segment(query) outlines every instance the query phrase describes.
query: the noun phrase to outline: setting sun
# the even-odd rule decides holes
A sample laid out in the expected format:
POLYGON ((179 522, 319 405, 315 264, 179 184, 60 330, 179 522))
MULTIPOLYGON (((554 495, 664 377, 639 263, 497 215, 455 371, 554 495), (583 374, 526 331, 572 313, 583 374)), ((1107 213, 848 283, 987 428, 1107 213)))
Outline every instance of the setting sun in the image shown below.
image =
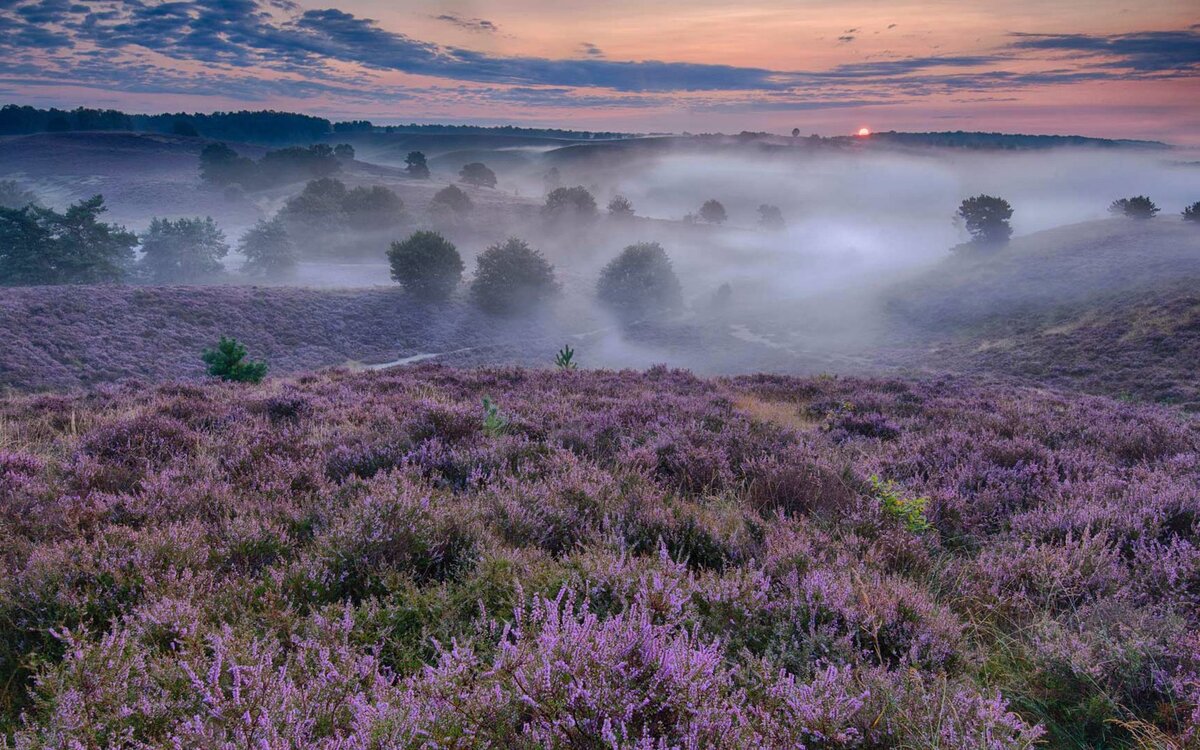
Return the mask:
POLYGON ((857 131, 857 135, 861 137, 866 137, 871 135, 870 129, 866 127, 862 127, 857 131))

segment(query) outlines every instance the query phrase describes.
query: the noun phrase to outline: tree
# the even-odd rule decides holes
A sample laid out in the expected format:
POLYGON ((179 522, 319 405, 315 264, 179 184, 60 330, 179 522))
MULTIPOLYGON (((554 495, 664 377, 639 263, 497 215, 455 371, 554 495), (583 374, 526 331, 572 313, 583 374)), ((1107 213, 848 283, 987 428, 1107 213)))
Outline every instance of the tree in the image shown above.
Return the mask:
POLYGON ((261 220, 253 227, 245 232, 239 240, 239 251, 247 258, 242 270, 246 274, 276 278, 284 276, 295 270, 298 260, 296 249, 285 228, 282 220, 278 216, 269 220, 261 220))
POLYGON ((1151 219, 1161 210, 1146 196, 1135 196, 1130 198, 1124 198, 1114 201, 1109 208, 1109 212, 1115 214, 1137 219, 1151 219))
POLYGON ((1200 221, 1200 202, 1196 202, 1186 207, 1182 213, 1183 219, 1187 221, 1200 221))
POLYGON ((765 229, 776 230, 783 229, 785 225, 781 210, 778 206, 766 204, 761 204, 757 209, 759 216, 759 225, 765 229))
POLYGON ((203 148, 200 155, 200 171, 202 180, 217 185, 227 185, 236 183, 245 185, 253 181, 256 165, 252 160, 240 156, 224 143, 212 143, 203 148))
POLYGON ((221 260, 229 253, 229 247, 225 240, 225 236, 211 217, 196 217, 173 220, 154 218, 142 239, 143 256, 140 265, 147 278, 157 283, 186 282, 213 276, 224 269, 221 260))
POLYGON ((403 202, 395 192, 383 186, 364 187, 360 186, 347 191, 342 199, 341 208, 350 229, 385 229, 396 225, 402 220, 403 202))
POLYGON ((244 361, 247 354, 246 347, 234 339, 222 336, 216 348, 203 351, 202 360, 207 366, 208 374, 229 382, 242 382, 257 383, 262 380, 269 368, 265 361, 244 361))
POLYGON ((479 187, 495 188, 497 182, 496 175, 483 163, 475 162, 463 166, 459 174, 461 182, 479 187))
POLYGON ((667 255, 659 242, 631 244, 602 269, 596 288, 597 297, 603 305, 620 318, 629 321, 676 311, 681 307, 682 299, 680 285, 667 255))
POLYGON ((793 139, 797 138, 800 134, 801 130, 797 127, 798 128, 793 128, 791 132, 791 135, 793 139))
POLYGON ((699 217, 706 222, 718 225, 724 223, 727 219, 727 214, 723 205, 715 199, 710 199, 701 206, 699 213, 699 217))
POLYGON ((621 195, 617 195, 612 198, 608 204, 607 209, 610 216, 621 218, 629 218, 634 216, 635 212, 632 203, 625 197, 621 195))
POLYGON ((961 218, 976 245, 999 245, 1007 242, 1011 236, 1012 230, 1009 221, 1013 214, 1013 209, 1007 200, 983 194, 963 200, 956 214, 961 218))
POLYGON ((558 188, 549 193, 542 210, 545 215, 552 217, 590 218, 596 214, 597 208, 595 200, 591 193, 582 186, 577 186, 566 188, 558 188))
POLYGON ((122 227, 99 221, 99 217, 105 210, 103 198, 98 195, 71 205, 63 214, 31 203, 19 208, 0 208, 0 285, 77 284, 121 281, 126 275, 133 260, 137 237, 122 227))
POLYGON ((430 231, 417 231, 403 241, 393 242, 387 254, 391 268, 391 277, 403 286, 405 291, 427 300, 443 300, 449 297, 461 280, 464 265, 455 246, 438 233, 430 231))
POLYGON ((33 193, 22 188, 17 182, 10 180, 0 180, 0 208, 18 209, 27 205, 37 203, 37 196, 33 193))
POLYGON ((460 215, 466 214, 473 208, 473 204, 467 193, 455 185, 450 185, 436 192, 431 201, 430 208, 435 212, 448 211, 460 215))
POLYGON ((338 159, 344 161, 352 161, 355 157, 355 148, 350 144, 342 143, 344 144, 339 144, 334 147, 334 156, 338 159))
POLYGON ((430 171, 427 164, 425 155, 419 151, 410 151, 406 157, 406 170, 410 177, 418 179, 428 179, 430 176, 430 171))
POLYGON ((482 309, 490 313, 506 315, 527 311, 536 308, 556 295, 560 288, 555 278, 554 268, 542 255, 520 239, 511 238, 506 241, 489 246, 477 259, 477 266, 471 288, 472 300, 482 309))
POLYGON ((187 120, 182 119, 178 119, 172 122, 171 131, 173 135, 185 137, 200 137, 199 133, 193 124, 187 120))

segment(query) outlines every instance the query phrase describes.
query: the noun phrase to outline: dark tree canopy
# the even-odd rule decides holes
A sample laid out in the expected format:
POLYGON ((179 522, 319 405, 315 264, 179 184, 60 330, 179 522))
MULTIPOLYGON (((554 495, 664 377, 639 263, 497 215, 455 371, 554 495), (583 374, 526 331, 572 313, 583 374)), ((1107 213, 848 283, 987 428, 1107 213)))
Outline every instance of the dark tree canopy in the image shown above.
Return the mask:
POLYGON ((325 177, 337 173, 341 168, 341 160, 335 154, 333 148, 326 144, 316 144, 306 147, 295 146, 269 151, 258 161, 243 157, 224 143, 214 143, 206 146, 200 154, 200 170, 202 179, 217 186, 238 185, 248 189, 261 189, 296 181, 325 177))
POLYGON ((393 242, 387 254, 391 268, 391 277, 408 292, 424 299, 443 300, 450 296, 461 280, 464 265, 455 246, 438 233, 427 231, 417 231, 403 241, 393 242))
POLYGON ((406 170, 411 177, 419 179, 428 179, 430 176, 430 171, 427 164, 425 155, 419 151, 410 151, 406 157, 406 170))
POLYGON ((1154 217, 1161 209, 1146 196, 1139 196, 1115 200, 1108 209, 1111 213, 1137 219, 1149 219, 1154 217))
POLYGON ((658 242, 632 244, 603 268, 597 283, 596 294, 601 303, 617 316, 625 320, 637 320, 678 310, 682 303, 680 285, 667 255, 658 242))
POLYGON ((627 218, 636 215, 631 201, 623 195, 616 195, 608 203, 607 209, 610 216, 627 218))
POLYGON ((235 339, 222 336, 216 348, 202 352, 202 360, 207 366, 208 374, 229 382, 242 382, 257 383, 262 380, 268 369, 268 365, 261 361, 249 361, 245 359, 247 352, 246 347, 235 339))
POLYGON ((137 237, 122 227, 98 221, 105 209, 102 197, 98 195, 72 205, 63 213, 31 204, 18 208, 0 208, 0 285, 77 284, 120 281, 126 277, 133 260, 137 237))
POLYGON ((785 222, 781 210, 778 206, 767 204, 761 204, 757 210, 759 217, 759 225, 766 229, 776 230, 785 228, 785 222))
POLYGON ((587 189, 581 186, 558 188, 549 193, 542 211, 545 215, 553 217, 563 217, 586 218, 594 216, 597 212, 596 200, 587 189))
POLYGON ((1011 236, 1012 230, 1009 221, 1013 214, 1013 209, 1007 200, 982 194, 962 201, 957 214, 964 222, 966 228, 976 245, 996 245, 1006 243, 1011 236))
POLYGON ((714 224, 723 224, 727 219, 727 214, 723 205, 715 199, 709 199, 701 207, 699 211, 699 217, 706 222, 714 224))
POLYGON ((301 192, 288 200, 279 214, 287 231, 303 255, 324 256, 339 255, 349 251, 378 253, 390 237, 380 242, 376 234, 396 228, 403 220, 403 202, 392 190, 381 186, 347 188, 343 182, 334 178, 310 181, 301 192))
POLYGON ((298 260, 296 248, 289 236, 282 220, 278 216, 269 220, 261 220, 253 227, 245 232, 239 240, 239 250, 247 259, 241 271, 251 275, 275 278, 286 276, 295 270, 298 260))
POLYGON ((471 288, 472 299, 481 309, 494 314, 506 315, 529 311, 536 308, 558 294, 560 286, 556 280, 553 266, 537 251, 520 239, 512 238, 487 248, 477 259, 477 266, 471 288))
POLYGON ((355 148, 350 144, 343 143, 335 146, 334 149, 334 154, 339 160, 348 161, 355 159, 355 148))
POLYGON ((1187 221, 1193 221, 1200 222, 1200 201, 1199 201, 1188 206, 1183 210, 1182 215, 1183 219, 1187 221))
POLYGON ((380 229, 394 227, 402 220, 403 202, 395 192, 383 186, 359 186, 347 191, 342 202, 342 209, 350 229, 380 229))
POLYGON ((459 215, 468 213, 473 207, 473 203, 465 191, 455 185, 450 185, 436 192, 431 201, 431 209, 436 212, 441 211, 449 211, 459 215))
POLYGON ((497 185, 497 180, 496 176, 492 170, 482 163, 478 162, 473 162, 463 166, 459 174, 460 180, 464 183, 480 187, 493 188, 497 185))
POLYGON ((154 218, 142 239, 143 256, 140 263, 141 269, 146 278, 157 283, 171 283, 186 282, 210 278, 224 270, 221 261, 230 251, 224 234, 211 217, 196 217, 173 220, 154 218))
POLYGON ((22 188, 15 180, 0 180, 0 208, 7 208, 16 209, 38 202, 36 194, 22 188))

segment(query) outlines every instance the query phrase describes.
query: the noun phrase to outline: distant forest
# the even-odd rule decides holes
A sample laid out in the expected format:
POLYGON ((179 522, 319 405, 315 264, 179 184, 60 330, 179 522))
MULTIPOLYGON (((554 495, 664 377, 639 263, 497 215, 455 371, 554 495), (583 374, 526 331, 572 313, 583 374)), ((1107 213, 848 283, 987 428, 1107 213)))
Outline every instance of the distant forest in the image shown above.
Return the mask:
POLYGON ((267 144, 311 143, 332 134, 370 133, 475 134, 518 135, 583 140, 623 138, 629 134, 504 126, 496 127, 458 125, 401 125, 378 126, 368 121, 334 122, 323 118, 286 112, 254 111, 199 113, 130 114, 115 110, 77 108, 72 110, 48 109, 10 104, 0 107, 0 135, 15 135, 45 132, 116 130, 196 136, 225 141, 267 144))
MULTIPOLYGON (((868 138, 873 142, 883 142, 899 145, 987 149, 1035 149, 1068 146, 1161 148, 1168 148, 1167 144, 1155 141, 1098 138, 1069 135, 1035 135, 958 131, 928 132, 905 132, 888 131, 872 133, 868 138)), ((859 136, 843 136, 832 139, 840 141, 858 141, 863 139, 859 136)))

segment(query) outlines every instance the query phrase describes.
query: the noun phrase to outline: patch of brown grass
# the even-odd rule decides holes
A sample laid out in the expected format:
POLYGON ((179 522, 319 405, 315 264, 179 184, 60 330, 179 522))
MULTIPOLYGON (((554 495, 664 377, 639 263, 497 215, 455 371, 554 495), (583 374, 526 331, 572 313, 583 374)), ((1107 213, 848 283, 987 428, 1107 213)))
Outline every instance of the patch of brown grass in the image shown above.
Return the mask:
POLYGON ((732 398, 734 407, 756 421, 770 423, 780 427, 798 432, 816 431, 820 426, 822 421, 808 416, 803 409, 803 405, 793 401, 777 400, 768 400, 749 393, 738 393, 732 398))

